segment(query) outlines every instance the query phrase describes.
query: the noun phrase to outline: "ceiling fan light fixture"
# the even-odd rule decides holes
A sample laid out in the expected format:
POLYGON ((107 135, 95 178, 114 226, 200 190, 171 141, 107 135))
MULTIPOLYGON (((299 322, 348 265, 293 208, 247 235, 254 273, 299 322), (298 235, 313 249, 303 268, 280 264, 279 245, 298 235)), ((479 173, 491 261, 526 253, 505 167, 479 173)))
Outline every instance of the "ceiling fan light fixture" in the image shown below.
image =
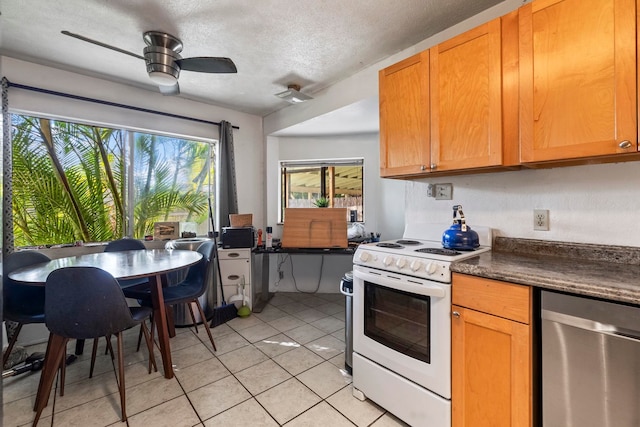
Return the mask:
POLYGON ((171 86, 176 85, 177 79, 174 75, 159 71, 152 71, 148 73, 150 79, 156 84, 162 86, 171 86))
POLYGON ((284 100, 293 104, 302 103, 314 98, 301 92, 300 91, 300 85, 290 84, 292 85, 288 85, 288 89, 282 92, 276 94, 274 95, 284 100))

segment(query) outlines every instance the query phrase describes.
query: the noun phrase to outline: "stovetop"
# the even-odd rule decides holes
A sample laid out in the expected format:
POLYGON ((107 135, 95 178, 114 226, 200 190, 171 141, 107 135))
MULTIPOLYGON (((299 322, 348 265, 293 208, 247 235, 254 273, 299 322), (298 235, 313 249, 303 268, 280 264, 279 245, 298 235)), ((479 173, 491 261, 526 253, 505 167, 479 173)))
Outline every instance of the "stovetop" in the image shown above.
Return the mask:
POLYGON ((406 227, 404 236, 400 239, 395 239, 374 243, 362 244, 358 246, 354 255, 354 265, 361 266, 374 269, 397 275, 405 275, 423 278, 445 283, 451 283, 451 276, 449 265, 453 262, 476 256, 481 253, 491 250, 491 229, 486 227, 476 227, 472 228, 479 233, 480 247, 468 251, 445 249, 442 245, 441 240, 442 233, 450 226, 443 224, 414 224, 406 227))
POLYGON ((488 246, 481 246, 472 250, 456 250, 443 248, 441 242, 411 239, 396 239, 381 242, 364 244, 359 246, 356 252, 363 250, 373 251, 377 253, 393 255, 451 262, 467 258, 492 249, 488 246))

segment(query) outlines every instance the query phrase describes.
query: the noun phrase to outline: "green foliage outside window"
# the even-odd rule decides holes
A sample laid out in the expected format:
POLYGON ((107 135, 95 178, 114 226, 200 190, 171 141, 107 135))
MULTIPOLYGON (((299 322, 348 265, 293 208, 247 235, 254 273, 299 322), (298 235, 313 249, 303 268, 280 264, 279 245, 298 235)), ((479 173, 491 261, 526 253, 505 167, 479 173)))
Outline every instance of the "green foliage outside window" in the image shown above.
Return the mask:
POLYGON ((26 246, 70 243, 79 240, 87 242, 115 240, 127 233, 128 206, 133 205, 133 237, 140 238, 153 233, 153 224, 157 221, 191 221, 206 226, 207 198, 212 187, 213 172, 209 156, 209 144, 200 142, 140 133, 134 133, 133 176, 127 176, 129 131, 16 115, 12 115, 13 200, 14 242, 15 246, 26 246), (133 179, 133 194, 128 194, 126 182, 133 179))

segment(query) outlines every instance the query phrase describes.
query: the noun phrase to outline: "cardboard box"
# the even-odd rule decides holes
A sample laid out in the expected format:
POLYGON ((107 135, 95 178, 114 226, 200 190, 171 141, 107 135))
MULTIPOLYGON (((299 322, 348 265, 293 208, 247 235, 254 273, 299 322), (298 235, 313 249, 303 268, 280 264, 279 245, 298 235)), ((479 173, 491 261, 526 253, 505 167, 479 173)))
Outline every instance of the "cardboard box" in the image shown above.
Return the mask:
POLYGON ((229 214, 230 226, 233 227, 253 227, 252 218, 252 214, 229 214))

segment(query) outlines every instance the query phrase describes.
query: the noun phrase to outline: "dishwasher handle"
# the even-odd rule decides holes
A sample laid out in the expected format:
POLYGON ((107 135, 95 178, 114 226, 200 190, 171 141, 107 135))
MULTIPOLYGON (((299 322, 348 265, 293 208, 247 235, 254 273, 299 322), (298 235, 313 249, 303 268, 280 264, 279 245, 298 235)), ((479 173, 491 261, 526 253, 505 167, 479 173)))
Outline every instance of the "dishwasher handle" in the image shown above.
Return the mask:
POLYGON ((598 333, 612 336, 640 343, 640 331, 637 331, 618 327, 614 325, 603 323, 588 319, 548 310, 542 309, 542 319, 598 333))

